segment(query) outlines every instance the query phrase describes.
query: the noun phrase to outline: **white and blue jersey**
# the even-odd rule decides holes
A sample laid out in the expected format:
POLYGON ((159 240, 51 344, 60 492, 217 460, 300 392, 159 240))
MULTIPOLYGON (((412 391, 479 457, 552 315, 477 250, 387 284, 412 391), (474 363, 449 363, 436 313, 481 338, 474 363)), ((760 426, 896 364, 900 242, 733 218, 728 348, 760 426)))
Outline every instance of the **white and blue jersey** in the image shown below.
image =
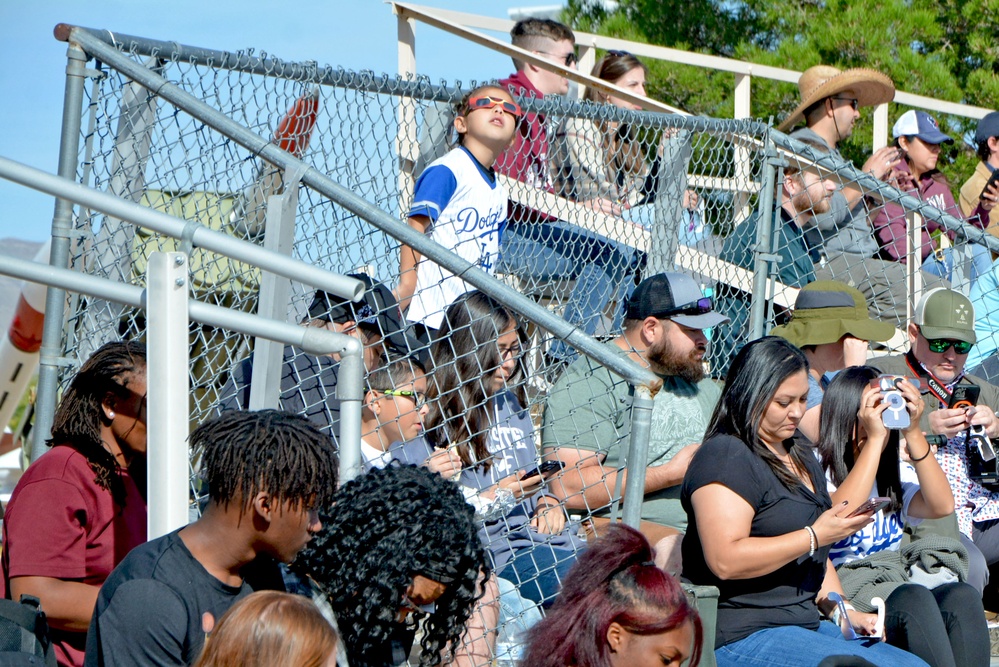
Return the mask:
MULTIPOLYGON (((499 250, 499 233, 506 218, 508 197, 506 189, 496 181, 495 174, 481 166, 465 148, 460 146, 427 167, 416 183, 413 203, 408 216, 425 216, 432 221, 427 231, 433 241, 451 250, 467 261, 478 266, 489 273, 493 273, 499 250)), ((445 310, 457 297, 472 289, 465 281, 426 258, 421 258, 418 267, 417 286, 407 314, 409 322, 421 322, 434 329, 440 328, 445 310)))
MULTIPOLYGON (((873 515, 874 521, 852 535, 832 545, 829 557, 835 567, 861 559, 880 551, 896 551, 900 549, 904 526, 907 521, 911 525, 917 525, 921 520, 908 516, 909 506, 914 495, 919 489, 918 479, 914 469, 908 463, 900 462, 900 472, 902 492, 901 510, 893 512, 879 511, 873 515)), ((836 490, 836 486, 827 477, 827 485, 830 495, 836 490)), ((877 497, 876 483, 870 492, 870 498, 877 497)))

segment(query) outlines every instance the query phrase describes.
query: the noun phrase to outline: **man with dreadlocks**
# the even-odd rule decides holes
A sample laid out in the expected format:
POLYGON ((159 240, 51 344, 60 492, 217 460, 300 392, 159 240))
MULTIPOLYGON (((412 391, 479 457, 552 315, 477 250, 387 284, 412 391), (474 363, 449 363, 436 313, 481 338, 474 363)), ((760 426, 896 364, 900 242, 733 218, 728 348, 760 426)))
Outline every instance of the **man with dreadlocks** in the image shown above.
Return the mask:
POLYGON ((243 568, 262 554, 288 564, 321 527, 316 508, 329 506, 336 483, 336 457, 331 440, 302 417, 273 410, 254 412, 228 411, 196 428, 189 437, 192 448, 199 456, 211 498, 199 521, 137 548, 114 570, 101 589, 87 640, 86 666, 193 664, 218 619, 234 603, 251 592, 242 575, 243 568))
POLYGON ((2 591, 5 598, 19 600, 24 593, 39 598, 49 623, 59 665, 82 665, 87 630, 101 584, 128 552, 146 540, 145 463, 146 439, 146 353, 144 345, 132 342, 112 342, 101 347, 84 363, 66 391, 55 413, 49 450, 25 471, 11 497, 3 522, 2 591))

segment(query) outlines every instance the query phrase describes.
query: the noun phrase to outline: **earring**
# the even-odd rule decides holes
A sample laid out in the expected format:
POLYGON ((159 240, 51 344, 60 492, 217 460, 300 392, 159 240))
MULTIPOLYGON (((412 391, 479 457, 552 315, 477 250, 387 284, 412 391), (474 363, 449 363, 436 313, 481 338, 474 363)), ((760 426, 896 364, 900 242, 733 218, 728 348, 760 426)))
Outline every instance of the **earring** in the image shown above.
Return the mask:
POLYGON ((108 417, 109 419, 113 419, 115 417, 115 413, 113 411, 109 411, 108 413, 108 417))

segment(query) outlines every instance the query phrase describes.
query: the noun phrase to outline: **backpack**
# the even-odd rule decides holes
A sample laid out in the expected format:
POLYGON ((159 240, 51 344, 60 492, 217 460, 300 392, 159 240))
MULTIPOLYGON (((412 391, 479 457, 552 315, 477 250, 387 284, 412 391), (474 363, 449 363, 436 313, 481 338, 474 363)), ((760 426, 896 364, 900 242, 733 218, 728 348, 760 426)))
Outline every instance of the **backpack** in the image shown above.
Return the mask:
POLYGON ((20 602, 0 598, 0 666, 7 667, 38 666, 56 667, 56 657, 54 648, 48 634, 48 626, 38 598, 22 594, 20 602))

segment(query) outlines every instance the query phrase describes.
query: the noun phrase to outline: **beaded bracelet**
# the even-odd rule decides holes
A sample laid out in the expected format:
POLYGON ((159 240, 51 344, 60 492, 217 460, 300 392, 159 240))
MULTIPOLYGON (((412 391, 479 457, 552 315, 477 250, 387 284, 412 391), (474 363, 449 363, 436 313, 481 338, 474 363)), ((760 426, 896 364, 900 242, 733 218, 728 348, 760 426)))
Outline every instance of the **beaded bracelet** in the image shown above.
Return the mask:
POLYGON ((805 526, 805 530, 808 532, 809 536, 810 543, 809 556, 814 556, 818 546, 817 536, 812 526, 805 526))

